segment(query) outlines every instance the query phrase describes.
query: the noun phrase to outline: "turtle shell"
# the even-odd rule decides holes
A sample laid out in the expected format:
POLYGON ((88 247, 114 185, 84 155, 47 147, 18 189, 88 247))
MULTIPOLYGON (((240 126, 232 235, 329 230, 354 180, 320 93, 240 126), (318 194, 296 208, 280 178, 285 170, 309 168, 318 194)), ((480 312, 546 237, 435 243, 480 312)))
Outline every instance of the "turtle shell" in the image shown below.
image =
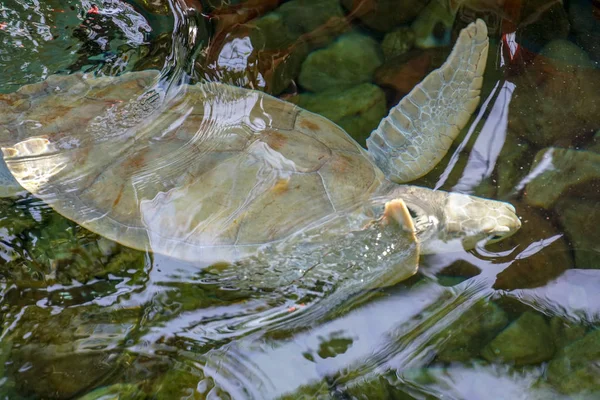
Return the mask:
POLYGON ((215 83, 181 86, 175 94, 161 90, 156 71, 143 71, 110 78, 81 75, 53 76, 41 83, 25 86, 15 93, 0 96, 0 141, 8 168, 23 187, 45 201, 60 213, 95 232, 130 247, 153 251, 186 260, 203 262, 232 261, 255 252, 262 245, 282 240, 324 218, 370 198, 384 180, 383 175, 357 143, 331 121, 261 92, 215 83))

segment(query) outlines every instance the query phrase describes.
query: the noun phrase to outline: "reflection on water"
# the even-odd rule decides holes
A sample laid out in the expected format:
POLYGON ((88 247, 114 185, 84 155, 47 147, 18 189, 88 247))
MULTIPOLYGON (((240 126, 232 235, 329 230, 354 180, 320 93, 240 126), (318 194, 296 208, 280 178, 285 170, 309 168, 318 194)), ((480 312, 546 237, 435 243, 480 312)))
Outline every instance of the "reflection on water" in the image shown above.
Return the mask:
MULTIPOLYGON (((536 399, 596 398, 600 390, 597 367, 600 360, 599 309, 600 262, 598 202, 600 174, 600 71, 600 28, 595 4, 587 0, 544 2, 438 1, 437 6, 402 0, 226 1, 70 3, 62 0, 51 2, 0 2, 0 93, 9 93, 26 83, 40 82, 55 73, 95 70, 110 77, 129 70, 157 70, 143 73, 124 90, 108 78, 84 105, 72 101, 84 88, 72 85, 57 102, 33 110, 48 123, 39 127, 13 113, 28 105, 8 103, 0 96, 2 144, 40 128, 38 141, 21 143, 28 149, 43 149, 46 163, 30 179, 64 178, 64 185, 45 199, 62 196, 88 171, 82 160, 92 159, 92 166, 133 146, 140 158, 126 158, 130 165, 107 165, 94 198, 122 204, 123 215, 137 222, 142 217, 128 214, 127 201, 137 194, 174 187, 182 172, 209 151, 209 127, 184 136, 198 111, 216 126, 281 127, 288 108, 275 112, 255 97, 228 104, 229 110, 202 103, 205 92, 183 92, 180 83, 204 79, 264 90, 322 113, 360 139, 376 127, 386 108, 445 59, 450 47, 421 48, 422 43, 442 45, 475 17, 482 17, 494 28, 480 109, 444 160, 418 184, 510 201, 522 219, 522 230, 504 241, 466 251, 421 256, 419 274, 392 287, 336 293, 336 278, 326 268, 314 270, 312 285, 258 288, 215 278, 229 274, 237 279, 240 271, 219 265, 201 271, 196 264, 131 249, 94 234, 55 213, 46 203, 26 194, 0 200, 0 393, 7 398, 321 398, 477 398, 536 399), (102 142, 96 151, 56 161, 56 146, 74 152, 85 140, 102 142), (132 192, 119 197, 115 186, 125 166, 136 171, 132 192), (376 62, 344 57, 379 52, 385 40, 387 54, 376 62), (158 166, 174 170, 164 181, 154 181, 147 171, 158 166), (80 136, 64 133, 88 123, 94 128, 80 136), (142 96, 134 109, 124 105, 133 94, 142 96), (350 42, 338 38, 347 34, 370 37, 350 42), (257 107, 264 115, 275 118, 248 118, 257 107), (316 81, 334 86, 319 93, 316 81), (170 113, 156 112, 166 103, 172 108, 170 113), (99 109, 112 111, 90 121, 99 109), (343 78, 349 87, 334 87, 343 78), (319 68, 319 56, 328 66, 319 68)), ((201 184, 143 204, 149 216, 164 201, 195 196, 201 204, 209 186, 230 178, 229 191, 242 190, 253 152, 244 163, 203 159, 221 166, 201 184)), ((311 168, 322 149, 311 141, 291 145, 286 159, 266 146, 252 150, 284 170, 311 168)), ((269 262, 249 270, 257 276, 307 262, 280 255, 277 246, 262 254, 269 262)), ((337 254, 318 248, 312 254, 318 265, 333 257, 332 264, 357 252, 352 236, 337 254)), ((230 240, 221 228, 228 222, 225 217, 206 226, 206 240, 230 240)), ((162 230, 185 229, 189 220, 147 220, 162 230)), ((180 243, 166 243, 159 234, 148 245, 181 255, 180 243)), ((242 128, 222 144, 233 149, 253 132, 242 128)), ((264 217, 262 230, 245 232, 249 241, 277 224, 264 217)), ((288 227, 311 216, 291 215, 288 227)), ((211 202, 237 197, 220 192, 211 202)), ((272 184, 283 176, 264 176, 272 184)))
POLYGON ((37 82, 57 72, 70 72, 80 70, 101 70, 112 75, 126 71, 129 63, 139 57, 151 28, 146 19, 130 5, 120 1, 105 1, 99 5, 89 1, 52 1, 8 0, 0 4, 0 67, 4 70, 0 82, 0 93, 12 92, 25 83, 37 82))

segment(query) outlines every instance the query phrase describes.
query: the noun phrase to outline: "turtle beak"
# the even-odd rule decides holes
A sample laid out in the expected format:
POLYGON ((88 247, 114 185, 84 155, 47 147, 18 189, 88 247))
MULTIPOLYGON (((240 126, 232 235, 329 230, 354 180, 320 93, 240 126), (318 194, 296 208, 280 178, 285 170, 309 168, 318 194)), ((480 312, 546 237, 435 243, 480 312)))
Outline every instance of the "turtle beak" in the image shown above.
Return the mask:
POLYGON ((496 243, 509 237, 516 233, 521 227, 521 219, 517 216, 515 207, 508 203, 502 202, 498 202, 498 206, 496 208, 496 218, 495 216, 496 224, 490 230, 487 243, 496 243))

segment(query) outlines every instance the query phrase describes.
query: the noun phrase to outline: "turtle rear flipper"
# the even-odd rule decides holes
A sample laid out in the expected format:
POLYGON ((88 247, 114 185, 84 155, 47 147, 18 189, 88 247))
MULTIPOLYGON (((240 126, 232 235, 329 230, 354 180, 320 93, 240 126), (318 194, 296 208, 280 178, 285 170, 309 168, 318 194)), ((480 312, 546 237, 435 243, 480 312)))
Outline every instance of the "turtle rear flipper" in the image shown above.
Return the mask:
POLYGON ((409 182, 426 174, 444 157, 459 132, 463 128, 478 105, 489 45, 486 24, 481 20, 477 20, 462 31, 447 61, 438 69, 431 73, 393 108, 367 140, 367 147, 374 160, 390 180, 400 183, 409 182))

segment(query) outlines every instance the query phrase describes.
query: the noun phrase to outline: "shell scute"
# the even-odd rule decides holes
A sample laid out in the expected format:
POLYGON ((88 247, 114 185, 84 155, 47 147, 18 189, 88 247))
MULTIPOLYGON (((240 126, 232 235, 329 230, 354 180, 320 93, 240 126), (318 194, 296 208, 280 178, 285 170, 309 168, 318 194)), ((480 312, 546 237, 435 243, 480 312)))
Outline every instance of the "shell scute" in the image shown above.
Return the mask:
POLYGON ((363 150, 343 129, 327 119, 319 115, 303 110, 298 115, 296 119, 295 130, 318 140, 333 150, 338 150, 346 152, 361 153, 363 150))
POLYGON ((384 179, 383 175, 380 170, 372 167, 371 162, 360 154, 345 152, 334 152, 330 160, 320 169, 319 174, 323 181, 324 188, 326 191, 330 200, 336 209, 341 209, 351 204, 365 200, 380 186, 384 179))
POLYGON ((272 186, 247 206, 243 214, 244 219, 238 235, 237 244, 257 244, 266 243, 286 237, 309 223, 332 213, 334 209, 324 190, 320 177, 316 174, 294 174, 286 178, 277 179, 272 186), (306 208, 310 209, 309 214, 306 208))
POLYGON ((269 146, 273 151, 278 153, 287 162, 282 162, 280 167, 273 165, 274 168, 286 169, 291 167, 292 162, 294 171, 306 173, 318 171, 331 157, 331 151, 327 146, 311 137, 294 131, 269 130, 262 133, 259 140, 269 146))

